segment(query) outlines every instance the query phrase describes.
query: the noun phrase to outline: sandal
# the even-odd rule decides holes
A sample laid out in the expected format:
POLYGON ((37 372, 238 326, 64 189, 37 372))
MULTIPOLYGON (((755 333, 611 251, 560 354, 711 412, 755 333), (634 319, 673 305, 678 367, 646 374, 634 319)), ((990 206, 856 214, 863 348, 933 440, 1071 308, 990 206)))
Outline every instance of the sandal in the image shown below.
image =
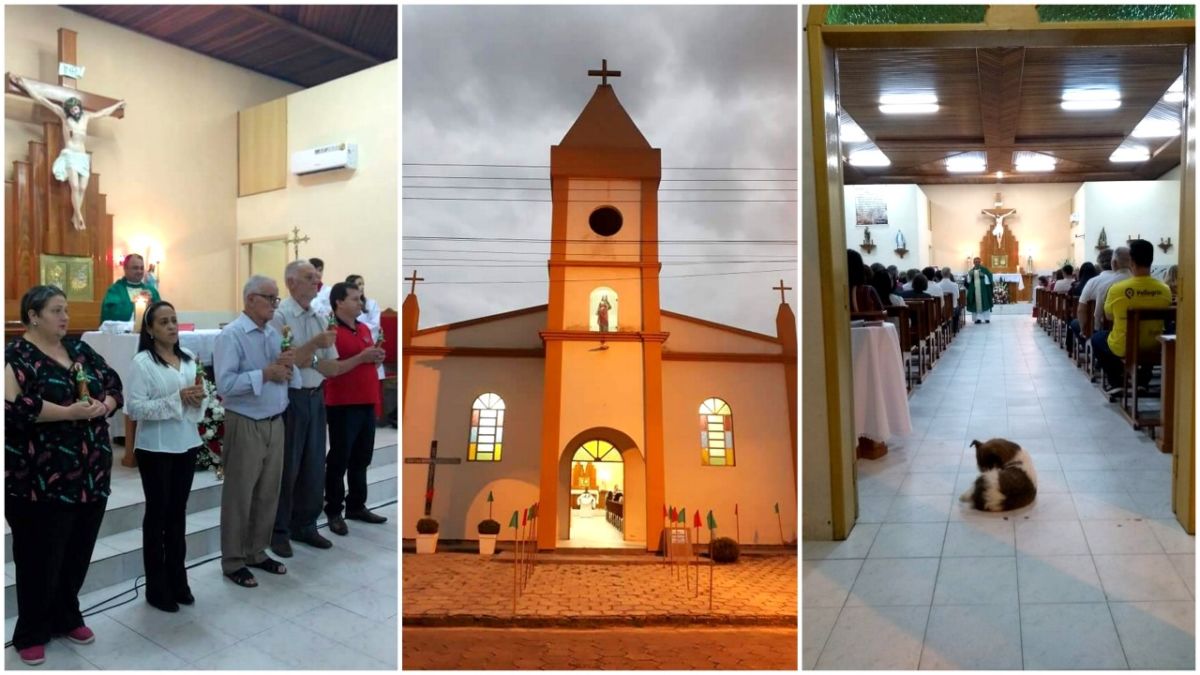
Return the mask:
POLYGON ((286 574, 287 571, 285 566, 281 563, 269 557, 268 557, 261 562, 254 564, 247 564, 248 567, 252 567, 264 570, 271 574, 280 575, 286 574))
POLYGON ((248 588, 254 588, 258 585, 252 573, 246 567, 242 567, 234 572, 225 574, 231 581, 240 586, 248 588))

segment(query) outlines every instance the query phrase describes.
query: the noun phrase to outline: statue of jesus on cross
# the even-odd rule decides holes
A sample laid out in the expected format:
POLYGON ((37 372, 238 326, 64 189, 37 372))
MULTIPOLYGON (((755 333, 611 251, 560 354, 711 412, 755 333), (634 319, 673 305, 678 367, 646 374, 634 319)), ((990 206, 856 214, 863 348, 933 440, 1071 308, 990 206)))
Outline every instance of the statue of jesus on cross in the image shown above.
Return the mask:
POLYGON ((90 159, 85 146, 88 124, 91 120, 112 115, 125 107, 125 101, 121 100, 112 105, 94 112, 86 112, 80 99, 73 97, 67 98, 60 104, 49 99, 42 90, 43 84, 20 76, 10 75, 10 81, 35 101, 51 111, 62 121, 63 149, 53 163, 51 172, 58 181, 68 181, 71 189, 71 200, 74 212, 72 223, 77 230, 84 230, 83 203, 90 177, 90 159))
POLYGON ((1002 245, 1003 234, 1004 230, 1003 223, 1004 218, 1016 213, 1016 209, 1001 209, 1002 203, 1001 194, 997 192, 993 209, 983 209, 982 213, 995 219, 995 225, 991 232, 995 236, 997 247, 1002 245))

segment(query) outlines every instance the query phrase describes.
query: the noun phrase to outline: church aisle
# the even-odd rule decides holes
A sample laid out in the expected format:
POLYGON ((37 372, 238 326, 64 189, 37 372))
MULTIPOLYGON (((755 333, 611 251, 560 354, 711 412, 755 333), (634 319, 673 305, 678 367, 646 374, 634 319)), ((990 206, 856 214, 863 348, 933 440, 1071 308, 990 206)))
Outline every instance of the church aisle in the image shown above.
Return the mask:
MULTIPOLYGON (((390 520, 379 527, 350 520, 350 535, 334 538, 334 549, 322 552, 307 546, 296 546, 285 576, 259 575, 260 587, 241 590, 222 577, 218 560, 188 571, 196 603, 171 615, 152 608, 144 601, 144 591, 132 602, 87 618, 87 625, 95 631, 96 642, 80 646, 58 637, 47 646, 45 664, 31 668, 22 663, 12 647, 5 651, 5 670, 90 670, 94 669, 217 670, 302 669, 329 670, 396 670, 398 641, 397 589, 398 506, 394 504, 372 510, 390 520)), ((80 606, 85 609, 130 589, 128 582, 80 596, 80 606)), ((8 621, 8 638, 15 623, 8 621)))
POLYGON ((879 461, 858 460, 859 522, 845 542, 805 542, 803 550, 803 667, 825 669, 1190 669, 1194 668, 1194 541, 1174 519, 1170 506, 1171 455, 1161 454, 1147 436, 1134 432, 1120 414, 1027 315, 993 314, 991 325, 968 324, 911 399, 913 434, 889 441, 890 453, 879 461), (1019 443, 1034 457, 1040 491, 1033 505, 1001 515, 975 512, 957 500, 978 475, 969 441, 1002 436, 1019 443))

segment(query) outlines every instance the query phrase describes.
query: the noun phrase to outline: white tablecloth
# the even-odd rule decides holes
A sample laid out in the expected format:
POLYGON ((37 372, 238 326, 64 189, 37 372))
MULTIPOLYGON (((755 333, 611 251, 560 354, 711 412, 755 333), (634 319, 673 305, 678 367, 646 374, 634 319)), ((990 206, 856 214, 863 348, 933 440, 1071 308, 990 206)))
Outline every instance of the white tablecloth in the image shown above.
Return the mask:
MULTIPOLYGON (((98 332, 85 332, 81 339, 90 346, 117 372, 124 386, 128 384, 132 360, 137 351, 139 335, 131 334, 110 334, 98 332)), ((196 354, 202 364, 211 366, 215 338, 221 331, 214 329, 180 332, 180 344, 196 354)), ((124 436, 124 413, 122 409, 110 419, 110 436, 124 436)))
POLYGON ((893 324, 887 323, 881 326, 851 327, 854 392, 855 434, 879 441, 887 441, 891 436, 911 433, 911 421, 897 330, 893 324))
POLYGON ((1009 273, 993 273, 994 281, 1003 281, 1017 284, 1019 290, 1024 290, 1023 276, 1019 274, 1009 273))

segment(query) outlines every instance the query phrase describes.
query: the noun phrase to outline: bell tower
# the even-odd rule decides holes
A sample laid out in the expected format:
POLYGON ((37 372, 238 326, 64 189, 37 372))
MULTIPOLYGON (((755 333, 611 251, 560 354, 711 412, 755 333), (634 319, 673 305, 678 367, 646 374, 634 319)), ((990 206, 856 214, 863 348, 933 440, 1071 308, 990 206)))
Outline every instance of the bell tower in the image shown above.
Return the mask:
POLYGON ((662 152, 649 144, 621 104, 607 78, 620 76, 620 71, 609 70, 605 59, 601 69, 587 73, 602 78, 590 100, 559 144, 551 147, 552 220, 547 327, 541 334, 545 345, 545 381, 541 446, 539 548, 554 548, 558 538, 567 538, 568 496, 562 493, 562 454, 575 451, 565 446, 581 434, 610 430, 634 447, 620 448, 626 460, 625 541, 645 541, 648 549, 657 549, 665 491, 663 444, 662 347, 667 335, 661 331, 657 208, 662 152))

